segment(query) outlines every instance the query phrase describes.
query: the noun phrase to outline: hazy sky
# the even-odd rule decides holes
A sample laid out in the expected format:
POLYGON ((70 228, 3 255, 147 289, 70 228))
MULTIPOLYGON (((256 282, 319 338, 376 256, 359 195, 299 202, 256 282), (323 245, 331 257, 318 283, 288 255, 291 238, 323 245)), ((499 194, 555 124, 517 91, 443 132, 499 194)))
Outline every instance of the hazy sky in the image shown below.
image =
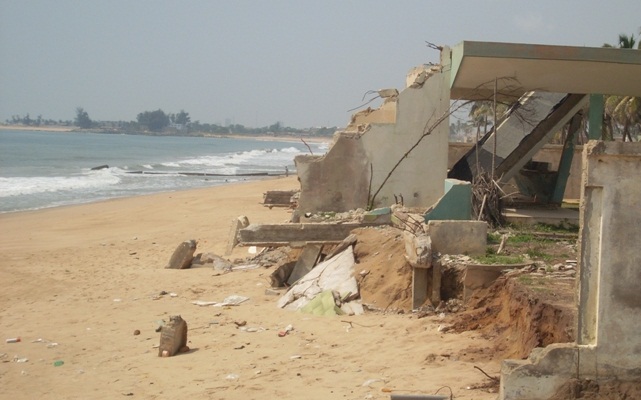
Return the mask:
POLYGON ((426 47, 425 41, 452 46, 463 40, 514 42, 600 47, 605 41, 616 45, 618 33, 637 34, 641 25, 641 0, 571 0, 347 1, 270 1, 266 0, 244 1, 40 0, 0 0, 0 121, 17 114, 56 119, 74 119, 76 107, 83 106, 93 120, 134 120, 139 112, 161 108, 169 114, 183 109, 200 122, 224 123, 226 119, 248 126, 266 126, 278 121, 292 127, 345 126, 351 114, 346 111, 361 104, 365 91, 390 87, 403 88, 406 72, 413 66, 438 60, 438 52, 426 47))

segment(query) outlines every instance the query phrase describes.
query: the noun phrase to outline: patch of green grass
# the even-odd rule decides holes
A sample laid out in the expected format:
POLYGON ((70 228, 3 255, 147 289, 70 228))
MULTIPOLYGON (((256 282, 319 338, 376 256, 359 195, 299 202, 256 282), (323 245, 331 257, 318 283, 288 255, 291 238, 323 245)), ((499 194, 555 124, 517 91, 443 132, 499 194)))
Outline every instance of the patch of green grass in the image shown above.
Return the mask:
POLYGON ((492 254, 487 254, 483 256, 475 257, 475 261, 481 264, 519 264, 524 262, 524 257, 519 255, 517 256, 500 255, 492 254))
POLYGON ((487 243, 490 244, 500 244, 501 240, 501 234, 495 232, 491 232, 487 234, 487 243))
POLYGON ((579 230, 579 226, 573 224, 566 221, 562 221, 555 225, 553 224, 549 224, 541 223, 534 225, 534 230, 541 232, 545 232, 568 233, 577 233, 579 230))
POLYGON ((550 255, 545 253, 538 248, 533 248, 535 249, 528 249, 526 253, 530 258, 535 259, 540 259, 545 261, 549 261, 553 258, 550 255))
POLYGON ((528 233, 519 233, 512 236, 511 236, 507 239, 507 243, 509 244, 528 243, 536 240, 536 238, 532 235, 528 233))

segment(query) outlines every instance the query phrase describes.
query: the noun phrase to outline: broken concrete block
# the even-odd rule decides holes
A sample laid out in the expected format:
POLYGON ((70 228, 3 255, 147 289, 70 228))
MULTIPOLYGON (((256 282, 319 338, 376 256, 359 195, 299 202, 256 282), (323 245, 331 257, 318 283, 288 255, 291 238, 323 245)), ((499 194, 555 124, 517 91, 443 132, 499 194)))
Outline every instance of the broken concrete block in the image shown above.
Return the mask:
POLYGON ((397 97, 399 94, 398 90, 394 88, 390 88, 392 89, 381 89, 377 91, 378 95, 382 98, 397 97))
POLYGON ((429 221, 427 225, 432 244, 432 251, 444 254, 455 254, 478 255, 485 254, 487 243, 487 223, 483 221, 438 220, 440 221, 429 221))
POLYGON ((231 271, 233 268, 233 264, 228 260, 213 253, 201 253, 196 256, 192 262, 192 267, 211 267, 219 271, 231 271))
POLYGON ((158 356, 163 357, 170 357, 180 352, 188 350, 187 345, 187 323, 179 316, 171 316, 168 324, 161 327, 161 332, 158 356))
POLYGON ((326 290, 332 290, 338 292, 341 298, 346 300, 358 296, 358 284, 355 278, 353 269, 355 262, 353 251, 351 246, 337 256, 318 265, 302 278, 283 295, 277 302, 278 307, 293 310, 297 310, 303 307, 318 294, 326 290))
POLYGON ((230 255, 233 249, 238 242, 238 234, 239 230, 245 228, 249 225, 249 219, 245 216, 239 216, 238 218, 232 221, 232 225, 230 229, 230 232, 228 240, 228 245, 226 250, 225 255, 230 255))
POLYGON ((301 278, 311 271, 318 261, 323 246, 316 244, 309 244, 304 247, 297 261, 292 272, 287 280, 288 285, 292 285, 301 278))
POLYGON ((391 208, 386 207, 384 208, 380 208, 366 212, 362 218, 363 222, 391 224, 391 208))
POLYGON ((290 207, 295 206, 296 202, 294 198, 298 191, 292 191, 294 190, 286 191, 275 191, 269 191, 264 194, 264 200, 263 205, 269 207, 270 209, 273 207, 290 207))
POLYGON ((424 234, 415 235, 406 231, 403 234, 405 245, 405 249, 406 253, 405 256, 410 265, 414 268, 431 268, 432 252, 432 245, 430 237, 424 234))
POLYGON ((198 243, 194 240, 189 240, 182 243, 177 247, 172 256, 169 262, 165 268, 172 269, 185 269, 190 267, 193 260, 195 251, 198 243))
POLYGON ((407 213, 403 211, 397 210, 392 213, 391 217, 391 221, 392 225, 404 231, 407 231, 416 234, 425 233, 424 222, 424 217, 419 214, 407 213))

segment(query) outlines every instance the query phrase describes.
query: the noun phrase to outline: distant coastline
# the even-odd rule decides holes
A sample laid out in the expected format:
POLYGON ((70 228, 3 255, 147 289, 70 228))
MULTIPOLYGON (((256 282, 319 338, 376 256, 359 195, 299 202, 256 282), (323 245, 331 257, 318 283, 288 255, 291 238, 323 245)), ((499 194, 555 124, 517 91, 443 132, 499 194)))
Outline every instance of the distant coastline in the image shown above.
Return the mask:
POLYGON ((183 134, 161 134, 150 132, 126 132, 95 129, 83 129, 73 126, 37 126, 11 125, 1 124, 0 130, 34 131, 45 132, 68 133, 83 133, 116 134, 140 135, 151 136, 164 136, 218 138, 241 139, 271 141, 294 141, 298 142, 302 140, 313 143, 330 143, 332 140, 332 136, 316 136, 290 135, 263 135, 241 134, 214 134, 203 132, 191 132, 187 135, 183 134))

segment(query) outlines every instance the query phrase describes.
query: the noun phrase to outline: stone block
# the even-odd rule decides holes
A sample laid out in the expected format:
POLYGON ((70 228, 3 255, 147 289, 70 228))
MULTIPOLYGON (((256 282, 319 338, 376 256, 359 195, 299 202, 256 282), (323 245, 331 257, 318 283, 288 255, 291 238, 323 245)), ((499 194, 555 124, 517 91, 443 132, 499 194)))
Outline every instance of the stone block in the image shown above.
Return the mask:
POLYGON ((439 220, 441 221, 429 221, 427 225, 432 244, 432 251, 444 254, 456 254, 479 255, 485 254, 487 243, 487 223, 482 221, 439 220))
POLYGON ((406 253, 405 256, 410 265, 414 268, 431 268, 432 250, 432 246, 430 237, 424 234, 415 235, 406 231, 403 234, 405 245, 405 249, 406 253))
POLYGON ((166 268, 171 269, 185 269, 190 267, 193 260, 195 251, 198 243, 194 240, 189 240, 184 242, 183 242, 177 247, 172 256, 166 268))

